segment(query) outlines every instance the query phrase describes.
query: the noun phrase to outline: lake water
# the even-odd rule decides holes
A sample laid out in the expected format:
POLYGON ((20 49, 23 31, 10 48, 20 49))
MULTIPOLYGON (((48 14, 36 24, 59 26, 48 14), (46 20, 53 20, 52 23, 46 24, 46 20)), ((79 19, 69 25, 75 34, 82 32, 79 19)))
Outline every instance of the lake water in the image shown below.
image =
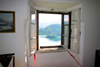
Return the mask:
POLYGON ((39 46, 54 46, 61 45, 61 35, 56 35, 55 34, 56 38, 46 38, 47 35, 39 35, 39 46))

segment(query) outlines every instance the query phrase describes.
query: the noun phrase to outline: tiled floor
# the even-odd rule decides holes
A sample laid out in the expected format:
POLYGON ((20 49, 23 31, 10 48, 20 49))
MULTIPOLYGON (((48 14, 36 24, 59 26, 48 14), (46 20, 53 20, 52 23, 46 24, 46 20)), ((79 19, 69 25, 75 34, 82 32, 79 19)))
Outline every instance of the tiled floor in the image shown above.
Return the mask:
POLYGON ((80 67, 74 60, 67 52, 59 52, 55 53, 42 53, 36 54, 36 60, 35 67, 80 67))

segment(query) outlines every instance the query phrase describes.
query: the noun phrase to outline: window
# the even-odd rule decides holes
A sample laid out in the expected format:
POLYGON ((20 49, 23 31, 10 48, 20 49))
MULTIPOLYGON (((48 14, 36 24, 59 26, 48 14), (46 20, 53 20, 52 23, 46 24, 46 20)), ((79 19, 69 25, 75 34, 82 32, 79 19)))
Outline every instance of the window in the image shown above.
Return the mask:
POLYGON ((60 14, 44 13, 39 13, 39 16, 38 29, 39 27, 38 32, 38 41, 39 49, 43 48, 44 47, 51 47, 52 45, 52 47, 56 46, 60 46, 61 44, 61 21, 62 15, 60 14))
POLYGON ((71 34, 71 12, 68 13, 64 14, 63 13, 62 22, 62 44, 68 48, 70 49, 70 42, 71 38, 70 40, 71 34))
POLYGON ((71 35, 71 44, 69 45, 71 45, 70 49, 75 52, 79 53, 79 49, 80 39, 80 24, 81 20, 80 22, 81 18, 81 9, 79 7, 79 9, 72 11, 71 18, 71 32, 72 30, 71 35))
POLYGON ((28 23, 29 21, 28 25, 27 29, 28 27, 28 45, 29 43, 28 50, 28 54, 29 56, 34 53, 34 52, 36 49, 35 50, 36 46, 36 13, 35 15, 36 11, 29 6, 29 11, 30 9, 29 13, 28 17, 29 17, 28 23))
MULTIPOLYGON (((36 45, 36 28, 35 17, 35 13, 34 11, 31 15, 31 16, 30 29, 30 42, 31 46, 30 49, 31 47, 31 52, 33 52, 35 50, 36 46, 35 43, 36 45)), ((31 53, 31 54, 32 54, 33 53, 31 53)))
POLYGON ((68 48, 66 49, 76 52, 80 51, 79 50, 80 30, 80 9, 70 12, 66 13, 48 12, 38 11, 37 9, 36 14, 34 11, 32 15, 31 13, 30 31, 31 32, 30 35, 31 52, 35 51, 33 50, 42 51, 47 51, 64 50, 64 48, 68 48), (58 37, 58 43, 56 40, 56 43, 53 41, 57 39, 58 37), (58 27, 60 29, 54 29, 58 27), (59 32, 59 35, 57 36, 58 33, 56 32, 59 32), (52 16, 51 18, 48 16, 52 16), (55 22, 51 22, 51 21, 55 21, 55 22), (56 22, 57 20, 59 22, 56 22), (57 19, 56 21, 54 20, 57 19), (54 30, 56 31, 53 31, 54 30))

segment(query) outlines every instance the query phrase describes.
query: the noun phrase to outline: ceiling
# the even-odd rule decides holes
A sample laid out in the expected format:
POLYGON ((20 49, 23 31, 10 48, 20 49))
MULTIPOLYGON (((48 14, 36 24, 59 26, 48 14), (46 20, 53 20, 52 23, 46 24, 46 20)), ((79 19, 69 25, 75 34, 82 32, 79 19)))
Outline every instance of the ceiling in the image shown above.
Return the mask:
POLYGON ((68 8, 78 5, 78 4, 71 3, 63 2, 61 2, 65 0, 31 0, 31 3, 32 1, 36 9, 40 10, 51 11, 51 9, 55 9, 52 11, 62 11, 63 12, 67 10, 68 8))

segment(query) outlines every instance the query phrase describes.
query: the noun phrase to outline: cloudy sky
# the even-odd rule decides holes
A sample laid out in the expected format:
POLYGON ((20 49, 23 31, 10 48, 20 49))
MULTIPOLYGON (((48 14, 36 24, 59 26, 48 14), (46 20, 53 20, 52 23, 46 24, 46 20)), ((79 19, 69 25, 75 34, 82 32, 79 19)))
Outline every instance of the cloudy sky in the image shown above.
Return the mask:
MULTIPOLYGON (((61 19, 62 15, 60 14, 49 14, 43 13, 39 13, 39 26, 40 28, 44 28, 49 25, 54 24, 61 24, 61 19)), ((65 17, 64 20, 64 21, 68 21, 68 15, 63 16, 65 17)), ((33 14, 32 19, 35 19, 35 16, 33 14)))

